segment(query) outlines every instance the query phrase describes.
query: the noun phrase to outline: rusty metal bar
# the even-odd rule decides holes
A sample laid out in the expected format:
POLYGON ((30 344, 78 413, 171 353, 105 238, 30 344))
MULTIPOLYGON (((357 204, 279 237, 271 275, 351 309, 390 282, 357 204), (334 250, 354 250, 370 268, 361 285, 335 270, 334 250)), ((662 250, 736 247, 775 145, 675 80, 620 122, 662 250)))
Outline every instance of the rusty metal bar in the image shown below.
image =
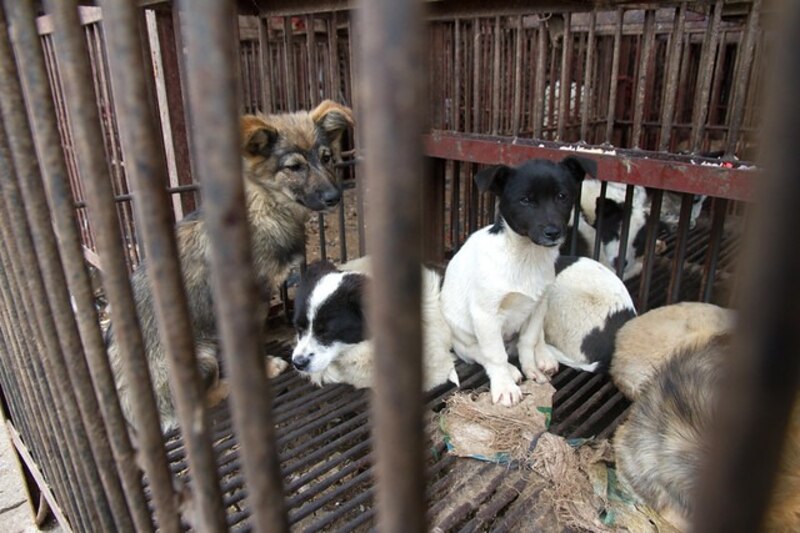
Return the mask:
POLYGON ((703 139, 706 120, 708 115, 708 106, 715 56, 715 52, 719 38, 721 16, 723 8, 723 0, 718 0, 713 8, 713 17, 710 28, 705 35, 695 91, 695 97, 693 107, 692 121, 693 125, 690 144, 692 154, 700 151, 703 139))
POLYGON ((673 27, 669 51, 669 57, 666 76, 664 84, 664 97, 661 118, 661 128, 660 132, 658 150, 663 151, 669 150, 670 142, 675 111, 675 102, 677 97, 681 54, 687 7, 684 1, 676 11, 676 20, 673 27))
POLYGON ((117 228, 112 188, 108 180, 97 108, 92 88, 84 83, 92 75, 77 15, 76 5, 72 2, 53 1, 48 3, 49 10, 53 15, 55 26, 54 36, 56 56, 62 65, 69 65, 63 72, 67 104, 78 153, 78 162, 86 187, 90 216, 93 220, 99 253, 104 266, 104 283, 111 310, 114 332, 130 387, 137 426, 140 454, 154 497, 158 526, 166 531, 177 531, 180 527, 172 483, 165 458, 161 433, 143 342, 129 283, 124 250, 117 228))
MULTIPOLYGON (((23 124, 23 117, 8 116, 12 120, 18 120, 21 127, 11 144, 15 159, 24 163, 15 165, 20 171, 19 188, 25 204, 36 253, 39 260, 46 295, 52 310, 52 319, 60 342, 64 360, 53 361, 58 374, 62 365, 75 393, 75 397, 86 435, 77 437, 81 440, 86 439, 96 462, 96 467, 119 530, 133 530, 133 524, 126 503, 102 418, 95 416, 99 411, 99 405, 94 393, 88 367, 84 358, 82 344, 72 311, 61 259, 58 251, 39 169, 35 162, 36 158, 30 126, 23 124)), ((24 106, 20 86, 12 82, 5 87, 8 101, 18 106, 20 115, 24 106)), ((41 77, 38 82, 45 84, 47 78, 41 77)), ((7 73, 15 76, 19 74, 9 69, 7 73)), ((38 48, 38 38, 34 32, 34 39, 38 48)), ((25 61, 26 68, 31 65, 25 61)))
POLYGON ((738 70, 733 84, 734 94, 729 120, 730 128, 728 132, 726 146, 726 154, 734 154, 743 120, 746 100, 749 88, 750 73, 753 68, 753 57, 759 33, 759 22, 762 0, 754 0, 750 10, 743 39, 738 50, 737 59, 738 70))
POLYGON ((689 221, 693 202, 693 198, 691 194, 683 194, 677 231, 677 238, 671 270, 670 280, 667 295, 667 304, 671 304, 679 301, 681 280, 683 271, 689 231, 689 221))
POLYGON ((272 69, 271 52, 269 40, 269 18, 259 15, 258 19, 259 35, 258 33, 260 57, 259 72, 262 82, 261 86, 262 90, 262 102, 263 106, 261 111, 266 114, 274 112, 274 107, 272 83, 273 76, 272 69))
POLYGON ((211 248, 212 284, 223 351, 231 385, 234 424, 240 439, 245 476, 248 482, 250 508, 253 513, 256 531, 288 531, 272 415, 270 385, 265 373, 261 342, 261 322, 255 312, 258 293, 252 268, 249 231, 244 213, 244 185, 241 179, 229 179, 241 175, 241 167, 234 72, 231 66, 233 61, 232 28, 217 21, 229 20, 234 6, 226 2, 205 0, 186 2, 189 90, 189 102, 192 112, 194 137, 197 149, 194 155, 201 181, 208 192, 204 206, 206 227, 211 248))
POLYGON ((421 3, 414 0, 402 1, 362 1, 360 14, 364 29, 362 53, 364 69, 362 83, 365 108, 364 119, 365 132, 371 143, 367 153, 365 171, 373 182, 369 198, 371 206, 368 237, 373 255, 374 282, 369 301, 369 312, 375 341, 375 394, 373 398, 378 514, 380 528, 390 533, 425 531, 425 492, 422 414, 420 294, 421 224, 419 197, 424 171, 421 156, 422 106, 423 40, 421 3))
MULTIPOLYGON (((83 501, 83 495, 75 485, 73 472, 68 470, 71 461, 69 452, 59 455, 56 451, 65 441, 59 426, 52 426, 53 404, 46 382, 38 380, 33 354, 38 351, 31 350, 29 344, 35 342, 29 331, 23 331, 28 322, 24 316, 25 311, 21 305, 15 305, 11 279, 14 274, 10 250, 12 243, 7 221, 0 220, 3 238, 8 245, 0 248, 0 263, 3 269, 0 279, 0 298, 4 305, 3 319, 7 333, 13 345, 10 354, 16 365, 15 378, 19 380, 19 386, 28 430, 26 436, 32 441, 28 444, 35 451, 54 492, 64 508, 72 518, 69 522, 74 526, 82 526, 85 522, 83 515, 79 510, 78 503, 83 501), (46 427, 52 427, 54 431, 44 432, 46 427), (69 492, 75 497, 66 497, 69 492)), ((0 203, 0 207, 5 212, 4 198, 0 203)), ((1 167, 10 170, 10 165, 1 167)), ((0 135, 5 136, 4 131, 0 135)))
POLYGON ((125 0, 108 0, 103 3, 104 21, 111 58, 110 63, 118 105, 120 133, 129 174, 132 179, 145 250, 149 258, 147 265, 159 328, 167 352, 171 382, 193 479, 193 495, 198 527, 206 531, 222 531, 226 528, 221 494, 216 476, 216 463, 208 432, 210 426, 207 412, 202 408, 204 396, 197 364, 191 323, 166 194, 163 186, 166 181, 166 170, 160 148, 156 143, 157 131, 152 114, 147 112, 148 100, 144 61, 140 39, 137 31, 135 6, 125 0))
MULTIPOLYGON (((590 110, 589 106, 593 95, 593 83, 594 61, 596 42, 596 32, 597 10, 593 9, 590 16, 589 30, 587 38, 587 48, 584 72, 584 81, 583 85, 586 89, 582 102, 581 113, 581 124, 580 139, 588 142, 588 131, 590 110)), ((580 95, 580 86, 577 91, 580 95)))
POLYGON ((522 80, 523 74, 522 65, 524 29, 521 15, 516 18, 514 26, 516 31, 515 36, 514 75, 513 107, 512 110, 512 135, 518 135, 520 131, 520 125, 522 118, 521 102, 522 100, 522 80))
MULTIPOLYGON (((52 99, 47 89, 47 72, 35 24, 35 11, 31 2, 18 2, 9 11, 13 34, 12 38, 23 66, 20 72, 27 88, 32 126, 38 143, 44 175, 47 179, 53 214, 59 231, 55 234, 62 255, 69 288, 78 310, 78 324, 89 364, 88 369, 82 360, 72 363, 83 373, 90 372, 99 400, 91 409, 102 411, 117 466, 135 526, 138 531, 152 531, 152 523, 144 501, 139 473, 133 460, 133 452, 118 400, 112 374, 105 353, 105 347, 99 327, 89 276, 84 267, 79 235, 70 208, 72 198, 66 178, 67 174, 66 165, 59 147, 59 136, 52 99)), ((45 194, 42 189, 35 194, 45 194)))
POLYGON ((476 18, 473 22, 473 60, 472 83, 473 94, 472 95, 472 108, 473 114, 472 127, 472 131, 476 132, 480 132, 481 118, 481 109, 480 105, 481 99, 481 94, 480 90, 481 86, 480 80, 481 66, 481 20, 476 18))
POLYGON ((494 22, 492 48, 492 69, 491 92, 492 109, 491 120, 491 130, 494 135, 500 132, 500 111, 501 89, 501 40, 502 34, 501 17, 497 16, 494 22))
MULTIPOLYGON (((88 417, 83 401, 91 390, 78 393, 78 404, 63 355, 61 341, 65 352, 72 350, 81 351, 79 340, 67 336, 64 313, 73 318, 67 302, 65 311, 56 307, 55 312, 49 305, 53 290, 58 290, 54 284, 59 272, 63 290, 63 275, 57 254, 43 244, 44 232, 50 230, 50 220, 41 220, 39 206, 27 205, 31 226, 24 210, 17 183, 11 178, 4 183, 4 191, 8 196, 7 206, 23 261, 27 268, 26 279, 35 315, 37 319, 40 333, 43 337, 50 377, 57 385, 61 396, 63 412, 71 427, 75 450, 80 456, 80 462, 96 507, 98 524, 114 528, 112 510, 102 488, 110 489, 113 511, 122 513, 121 527, 125 528, 125 504, 120 490, 113 490, 113 472, 98 472, 98 460, 103 468, 111 454, 94 457, 96 451, 101 453, 100 448, 92 449, 82 415, 93 437, 102 438, 102 422, 96 427, 88 417)), ((8 140, 18 180, 28 187, 40 179, 29 126, 25 114, 21 87, 8 38, 5 16, 0 13, 0 80, 0 102, 5 123, 12 132, 8 140)))
MULTIPOLYGON (((742 168, 742 163, 732 162, 733 168, 722 167, 719 161, 697 156, 684 156, 639 150, 617 149, 612 153, 589 152, 589 156, 598 163, 598 173, 602 176, 614 176, 615 182, 696 194, 703 194, 735 200, 752 200, 754 187, 761 172, 750 167, 742 168)), ((477 164, 499 164, 516 165, 529 159, 538 158, 560 161, 568 150, 580 152, 584 147, 548 141, 462 133, 435 131, 424 136, 425 156, 477 164)))
POLYGON ((647 86, 646 82, 650 68, 652 50, 655 34, 655 10, 647 10, 645 15, 642 39, 642 43, 640 51, 637 82, 634 106, 634 115, 631 146, 637 148, 640 146, 642 134, 642 123, 644 115, 645 97, 647 86))
POLYGON ((628 243, 630 224, 632 213, 632 206, 634 191, 634 185, 627 185, 623 211, 623 222, 621 230, 617 259, 616 272, 621 279, 626 266, 626 254, 628 243))
POLYGON ((714 287, 714 282, 720 255, 720 251, 724 230, 728 201, 722 198, 714 198, 713 209, 713 218, 711 230, 703 273, 703 281, 701 289, 700 298, 705 302, 711 301, 714 287))
POLYGON ((646 244, 640 283, 637 308, 640 315, 648 310, 648 306, 653 266, 655 255, 656 241, 658 237, 660 216, 664 191, 659 189, 654 192, 651 202, 646 239, 646 244))
MULTIPOLYGON (((566 125, 572 90, 571 85, 571 71, 573 44, 573 39, 571 29, 571 13, 565 13, 563 16, 564 22, 562 38, 562 51, 560 71, 560 86, 558 106, 558 113, 556 121, 556 139, 560 141, 565 140, 566 125)), ((551 93, 555 92, 554 83, 551 87, 551 93)), ((575 90, 580 90, 577 86, 575 90)), ((552 122, 548 125, 552 126, 552 122)))
MULTIPOLYGON (((770 207, 761 211, 746 257, 745 271, 750 274, 743 287, 743 297, 732 354, 728 354, 729 372, 718 398, 721 407, 705 471, 698 484, 698 513, 693 525, 695 531, 717 531, 736 532, 755 531, 765 527, 764 520, 782 450, 788 442, 785 432, 793 409, 796 413, 798 386, 800 382, 800 360, 796 357, 800 344, 797 272, 800 267, 800 256, 795 246, 786 246, 786 242, 796 242, 800 214, 796 207, 800 192, 800 184, 796 178, 799 155, 793 140, 797 138, 800 121, 796 99, 800 86, 800 74, 795 54, 800 44, 796 29, 800 19, 800 7, 795 3, 784 3, 780 19, 781 38, 775 48, 781 52, 776 62, 769 96, 771 123, 765 138, 776 140, 768 159, 771 163, 771 179, 763 181, 763 205, 770 207)), ((796 416, 790 433, 796 436, 796 416)))
POLYGON ((616 114, 616 105, 620 58, 620 50, 621 46, 624 17, 624 10, 618 7, 617 12, 616 30, 614 34, 613 56, 610 80, 610 89, 609 94, 606 124, 605 139, 605 144, 612 144, 613 136, 614 122, 616 114))
POLYGON ((545 67, 546 54, 548 45, 547 30, 542 20, 540 18, 537 30, 536 61, 535 67, 534 90, 532 105, 532 118, 533 122, 532 129, 534 138, 538 139, 542 138, 542 129, 544 117, 545 67))

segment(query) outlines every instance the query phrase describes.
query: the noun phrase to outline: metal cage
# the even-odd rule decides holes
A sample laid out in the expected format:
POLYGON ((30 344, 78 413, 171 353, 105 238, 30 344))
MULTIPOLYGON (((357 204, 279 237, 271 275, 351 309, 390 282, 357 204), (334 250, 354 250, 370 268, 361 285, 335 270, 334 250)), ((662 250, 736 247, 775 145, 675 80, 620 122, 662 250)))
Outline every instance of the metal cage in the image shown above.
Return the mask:
MULTIPOLYGON (((752 161, 762 139, 766 97, 781 34, 771 28, 781 8, 763 0, 513 2, 389 1, 354 4, 348 0, 189 2, 102 0, 98 2, 6 0, 0 10, 0 264, 0 390, 6 427, 26 472, 31 503, 46 517, 48 509, 66 531, 359 530, 527 530, 537 489, 525 472, 491 464, 465 464, 448 455, 425 412, 441 410, 451 386, 420 396, 419 261, 447 261, 474 230, 494 221, 494 198, 480 195, 472 179, 481 165, 558 158, 575 151, 597 160, 604 198, 610 181, 626 186, 619 261, 633 240, 630 228, 634 186, 646 186, 652 199, 641 273, 626 281, 639 311, 687 299, 742 308, 745 320, 737 389, 726 397, 744 416, 741 424, 730 423, 703 486, 702 531, 749 531, 758 524, 797 382, 796 323, 796 254, 768 241, 769 259, 742 273, 742 246, 762 172, 752 161), (224 176, 240 172, 238 115, 312 108, 326 97, 353 106, 359 119, 337 177, 345 198, 336 212, 318 216, 307 225, 306 260, 375 256, 375 284, 370 309, 377 349, 377 385, 373 393, 340 386, 317 388, 291 372, 269 381, 261 370, 264 352, 287 355, 293 334, 287 326, 295 286, 291 278, 272 299, 265 339, 252 311, 256 304, 246 221, 241 218, 242 188, 224 176), (209 231, 221 342, 231 385, 230 402, 212 410, 204 409, 172 226, 202 204, 209 231), (128 276, 145 258, 170 367, 171 384, 183 430, 161 434, 128 276), (133 377, 136 417, 143 422, 133 443, 122 415, 102 335, 109 316, 119 337, 126 372, 133 377), (668 194, 677 199, 677 225, 665 233, 658 222, 668 194), (766 458, 761 471, 741 459, 758 445, 766 458), (709 197, 695 226, 690 220, 694 195, 709 197), (755 402, 770 402, 770 413, 759 431, 755 402), (772 301, 754 288, 754 280, 781 295, 772 301), (479 491, 461 495, 464 479, 476 483, 479 491)), ((610 437, 630 405, 605 375, 562 369, 554 378, 553 432, 569 437, 610 437)), ((765 218, 761 235, 787 235, 798 217, 789 203, 799 197, 785 150, 770 169, 783 189, 767 198, 775 218, 765 218)), ((462 388, 486 383, 482 370, 460 365, 462 388)), ((797 64, 786 65, 782 84, 797 91, 797 64)), ((788 139, 796 126, 793 107, 783 115, 788 139)))

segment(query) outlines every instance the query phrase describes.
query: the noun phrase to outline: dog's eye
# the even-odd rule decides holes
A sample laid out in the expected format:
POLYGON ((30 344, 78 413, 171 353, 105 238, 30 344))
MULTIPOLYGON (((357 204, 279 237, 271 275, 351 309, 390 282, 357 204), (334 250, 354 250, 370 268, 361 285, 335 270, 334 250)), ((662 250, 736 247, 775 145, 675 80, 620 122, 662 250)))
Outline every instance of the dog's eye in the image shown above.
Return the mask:
POLYGON ((567 194, 563 192, 561 192, 557 194, 557 199, 562 202, 567 200, 567 194))
POLYGON ((294 172, 298 172, 302 170, 304 166, 301 162, 296 162, 285 166, 284 168, 294 172))
POLYGON ((332 158, 330 154, 326 152, 322 154, 320 159, 321 159, 322 164, 326 164, 326 165, 330 162, 332 158))
POLYGON ((532 202, 531 198, 530 198, 526 196, 520 199, 520 203, 523 205, 530 205, 532 202))

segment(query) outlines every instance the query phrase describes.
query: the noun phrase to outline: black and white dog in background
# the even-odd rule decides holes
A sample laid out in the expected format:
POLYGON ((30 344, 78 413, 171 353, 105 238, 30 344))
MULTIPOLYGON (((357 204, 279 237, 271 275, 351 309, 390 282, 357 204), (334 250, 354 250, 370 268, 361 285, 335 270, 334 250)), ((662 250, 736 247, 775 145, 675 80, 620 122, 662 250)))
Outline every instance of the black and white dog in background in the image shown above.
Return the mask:
MULTIPOLYGON (((295 300, 294 324, 297 334, 297 343, 292 355, 292 363, 296 369, 318 385, 330 383, 348 383, 358 388, 371 387, 373 375, 373 347, 365 315, 364 300, 369 280, 369 262, 365 257, 342 266, 343 272, 328 262, 316 262, 309 266, 299 285, 295 300)), ((441 277, 433 270, 422 267, 423 387, 426 392, 449 381, 459 384, 451 348, 451 334, 441 312, 440 295, 441 277)))
POLYGON ((545 292, 555 278, 555 263, 567 233, 568 218, 585 174, 596 175, 596 163, 590 159, 570 156, 558 163, 542 160, 532 160, 515 168, 497 165, 482 169, 474 178, 481 192, 492 191, 498 198, 498 216, 495 223, 472 234, 448 265, 442 290, 442 312, 453 333, 453 344, 456 354, 466 361, 481 363, 489 377, 493 402, 509 406, 520 402, 521 391, 518 385, 522 378, 520 371, 508 361, 507 344, 516 347, 524 375, 544 383, 558 367, 557 360, 545 343, 543 331, 545 292))

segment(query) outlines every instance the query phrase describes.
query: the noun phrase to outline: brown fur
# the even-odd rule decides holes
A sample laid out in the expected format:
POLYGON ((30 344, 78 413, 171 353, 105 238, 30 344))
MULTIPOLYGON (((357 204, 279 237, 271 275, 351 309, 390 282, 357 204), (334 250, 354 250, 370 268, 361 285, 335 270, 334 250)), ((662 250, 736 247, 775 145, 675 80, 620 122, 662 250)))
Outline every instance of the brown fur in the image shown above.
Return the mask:
MULTIPOLYGON (((724 378, 726 357, 732 345, 730 334, 723 334, 677 350, 661 368, 654 373, 652 380, 642 388, 625 423, 618 428, 614 440, 618 476, 638 497, 657 510, 680 530, 686 529, 693 511, 692 498, 700 466, 707 458, 709 439, 715 430, 718 385, 724 378)), ((795 401, 773 493, 763 529, 772 532, 800 532, 800 401, 795 401)))
MULTIPOLYGON (((342 135, 353 123, 352 110, 326 100, 313 110, 279 115, 248 115, 241 119, 243 174, 246 213, 250 229, 253 265, 263 304, 268 303, 269 293, 285 280, 290 270, 302 260, 305 244, 305 224, 312 210, 320 211, 338 201, 340 194, 336 186, 334 164, 340 160, 342 135)), ((176 227, 177 246, 197 348, 198 367, 206 390, 213 392, 211 400, 219 401, 224 392, 217 391, 219 372, 214 305, 210 283, 209 242, 202 214, 196 211, 183 219, 176 227)), ((162 427, 165 431, 177 424, 169 383, 165 353, 156 324, 154 304, 144 267, 140 266, 133 274, 132 285, 162 427)), ((129 422, 135 427, 129 390, 113 332, 110 327, 107 333, 109 353, 123 410, 129 422)), ((282 365, 273 362, 268 365, 271 374, 275 374, 282 365)), ((259 314, 266 315, 266 306, 262 304, 259 314)))
POLYGON ((692 513, 692 496, 699 469, 708 452, 708 439, 713 433, 713 423, 717 409, 715 392, 722 377, 722 363, 730 348, 730 336, 722 335, 678 350, 653 376, 651 381, 643 387, 625 423, 618 428, 614 440, 618 475, 642 500, 655 509, 668 515, 687 517, 692 513))
POLYGON ((708 341, 712 337, 733 328, 734 312, 711 304, 692 302, 684 302, 651 310, 627 322, 617 333, 614 354, 611 361, 610 372, 615 384, 629 398, 634 399, 653 374, 671 358, 678 353, 680 347, 694 345, 708 341))

